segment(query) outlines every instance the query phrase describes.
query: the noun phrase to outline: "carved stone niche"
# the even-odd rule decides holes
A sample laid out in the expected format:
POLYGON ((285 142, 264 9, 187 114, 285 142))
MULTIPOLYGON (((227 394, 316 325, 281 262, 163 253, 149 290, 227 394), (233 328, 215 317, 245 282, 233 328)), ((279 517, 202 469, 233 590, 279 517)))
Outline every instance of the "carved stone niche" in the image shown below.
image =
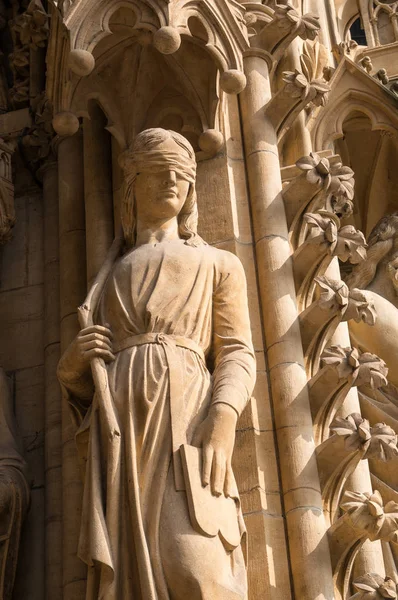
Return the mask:
POLYGON ((11 600, 15 577, 22 526, 29 504, 30 492, 26 477, 27 467, 21 453, 18 437, 16 423, 12 408, 12 399, 7 378, 3 369, 0 368, 0 596, 1 600, 11 600))
POLYGON ((9 240, 11 236, 11 232, 15 222, 14 197, 14 187, 12 181, 12 173, 11 158, 12 150, 0 137, 0 244, 3 244, 9 240))

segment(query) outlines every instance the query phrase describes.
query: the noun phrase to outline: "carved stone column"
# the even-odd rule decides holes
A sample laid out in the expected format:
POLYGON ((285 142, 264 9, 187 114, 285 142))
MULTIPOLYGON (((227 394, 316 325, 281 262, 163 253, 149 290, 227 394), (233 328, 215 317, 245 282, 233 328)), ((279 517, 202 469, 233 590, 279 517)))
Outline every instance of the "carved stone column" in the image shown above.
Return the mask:
POLYGON ((87 269, 87 280, 89 285, 98 272, 103 262, 114 237, 113 212, 112 165, 112 151, 110 135, 105 129, 106 119, 100 108, 96 103, 90 106, 90 119, 84 119, 84 182, 86 225, 87 269))
POLYGON ((241 96, 242 118, 258 269, 264 328, 268 354, 268 361, 281 469, 281 474, 295 596, 303 600, 333 596, 333 580, 323 512, 319 478, 317 470, 310 409, 295 294, 295 289, 284 205, 281 193, 282 187, 276 133, 268 115, 264 114, 264 108, 271 98, 267 54, 250 50, 245 60, 245 68, 248 84, 241 96))
POLYGON ((62 462, 61 458, 62 448, 61 444, 62 430, 62 408, 60 388, 56 375, 57 366, 60 356, 60 330, 59 267, 58 166, 56 160, 52 159, 45 163, 40 172, 43 184, 44 226, 44 318, 45 322, 44 337, 45 391, 45 453, 46 499, 45 515, 46 529, 46 596, 48 600, 62 597, 62 462))
MULTIPOLYGON (((77 307, 83 302, 86 291, 86 255, 83 154, 83 139, 80 131, 71 136, 61 139, 58 146, 59 192, 60 294, 60 337, 62 353, 78 332, 77 307)), ((76 428, 72 422, 68 406, 64 403, 62 407, 62 476, 63 498, 63 600, 83 600, 85 596, 85 588, 86 568, 77 556, 78 539, 80 522, 82 487, 74 437, 76 428)))

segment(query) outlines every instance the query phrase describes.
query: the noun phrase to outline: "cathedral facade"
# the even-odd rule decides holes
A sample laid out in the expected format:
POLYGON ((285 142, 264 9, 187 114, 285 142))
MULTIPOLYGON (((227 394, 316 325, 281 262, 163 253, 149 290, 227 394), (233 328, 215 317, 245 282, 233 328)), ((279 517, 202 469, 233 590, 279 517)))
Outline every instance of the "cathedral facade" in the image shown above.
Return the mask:
POLYGON ((398 1, 392 0, 0 0, 0 368, 0 600, 356 600, 398 598, 398 1))

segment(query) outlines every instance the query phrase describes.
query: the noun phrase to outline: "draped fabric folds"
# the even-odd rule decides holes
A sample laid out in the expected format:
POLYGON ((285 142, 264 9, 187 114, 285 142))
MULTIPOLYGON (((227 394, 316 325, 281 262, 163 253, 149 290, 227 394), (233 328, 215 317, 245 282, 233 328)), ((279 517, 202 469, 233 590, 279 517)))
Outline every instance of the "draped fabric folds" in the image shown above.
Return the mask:
MULTIPOLYGON (((244 271, 239 261, 233 254, 205 245, 190 247, 181 240, 137 247, 116 262, 105 288, 95 321, 112 329, 115 347, 122 348, 108 367, 109 384, 122 435, 104 440, 101 424, 101 414, 93 402, 81 422, 77 435, 79 454, 85 469, 83 508, 79 555, 90 566, 87 600, 115 600, 122 598, 137 600, 171 600, 170 585, 165 575, 161 544, 161 515, 165 498, 170 491, 170 481, 183 481, 179 463, 173 460, 173 438, 189 444, 196 428, 205 418, 212 403, 227 403, 240 414, 251 395, 255 377, 255 360, 251 341, 244 271), (159 334, 190 339, 203 353, 175 344, 170 351, 176 372, 173 392, 170 388, 170 356, 162 343, 123 344, 123 340, 143 334, 159 334), (203 355, 212 366, 212 374, 208 371, 203 355), (168 477, 171 469, 175 477, 168 477)), ((92 400, 92 382, 63 380, 64 391, 76 411, 92 400)), ((237 588, 244 586, 242 571, 236 571, 237 588)), ((231 558, 225 551, 225 560, 231 565, 231 558)), ((231 588, 236 585, 231 574, 231 588)))

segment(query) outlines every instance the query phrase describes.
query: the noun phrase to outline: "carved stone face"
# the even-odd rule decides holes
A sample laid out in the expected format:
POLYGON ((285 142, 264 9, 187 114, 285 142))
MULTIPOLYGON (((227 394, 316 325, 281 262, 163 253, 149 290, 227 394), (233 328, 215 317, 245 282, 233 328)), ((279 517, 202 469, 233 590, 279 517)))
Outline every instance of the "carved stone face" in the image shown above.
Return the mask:
MULTIPOLYGON (((139 173, 136 178, 135 185, 135 195, 137 214, 138 221, 153 222, 161 220, 173 218, 179 214, 187 198, 190 184, 177 172, 171 168, 163 170, 139 173)), ((156 146, 158 151, 169 151, 181 153, 183 151, 174 140, 170 139, 156 146)))

